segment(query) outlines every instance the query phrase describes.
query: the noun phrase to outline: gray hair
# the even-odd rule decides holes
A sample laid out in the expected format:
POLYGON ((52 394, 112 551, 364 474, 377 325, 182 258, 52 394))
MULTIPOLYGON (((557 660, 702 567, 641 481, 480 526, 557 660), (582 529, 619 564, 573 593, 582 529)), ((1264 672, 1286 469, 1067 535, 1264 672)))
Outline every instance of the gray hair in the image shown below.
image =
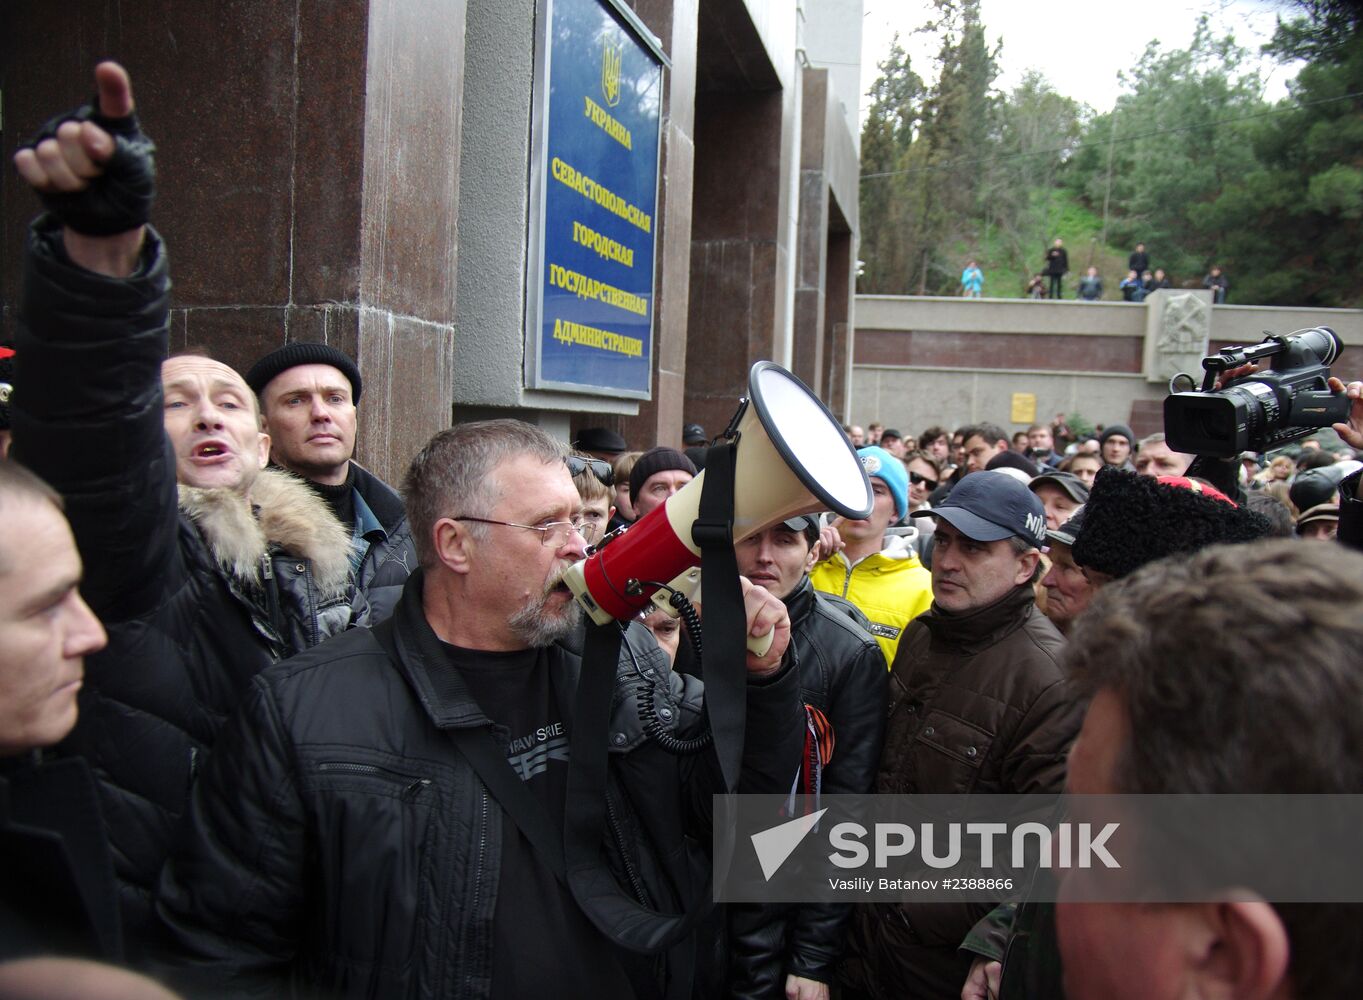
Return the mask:
MULTIPOLYGON (((430 569, 438 561, 433 548, 433 527, 440 518, 459 516, 487 516, 501 499, 491 473, 509 458, 526 455, 542 459, 547 464, 563 459, 568 447, 538 428, 518 420, 502 419, 459 424, 436 434, 412 460, 403 482, 402 491, 420 565, 430 569)), ((486 537, 487 526, 469 522, 468 529, 474 537, 486 537)))
MULTIPOLYGON (((1014 534, 1007 539, 1015 556, 1022 556, 1029 552, 1040 552, 1038 546, 1032 541, 1021 536, 1014 534)), ((1034 584, 1042 577, 1044 568, 1042 562, 1038 560, 1028 584, 1034 584)))

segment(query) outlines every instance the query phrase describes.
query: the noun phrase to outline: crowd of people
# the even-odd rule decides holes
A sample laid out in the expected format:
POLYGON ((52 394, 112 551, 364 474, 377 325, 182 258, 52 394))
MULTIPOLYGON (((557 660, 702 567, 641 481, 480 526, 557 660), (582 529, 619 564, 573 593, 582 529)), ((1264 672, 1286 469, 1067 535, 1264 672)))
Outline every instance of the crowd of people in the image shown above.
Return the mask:
MULTIPOLYGON (((14 157, 17 172, 46 208, 29 232, 17 344, 0 359, 0 505, 9 528, 0 544, 0 994, 9 997, 329 996, 782 997, 1329 997, 1351 994, 1360 962, 1355 907, 1279 906, 1237 893, 1214 905, 712 904, 708 880, 713 796, 724 792, 949 793, 1357 791, 1359 763, 1335 751, 1363 745, 1358 655, 1363 619, 1363 464, 1306 442, 1298 455, 1240 456, 1233 491, 1187 476, 1192 458, 1118 423, 1078 440, 1061 418, 1012 435, 988 421, 911 436, 875 423, 845 428, 873 493, 866 518, 805 514, 767 524, 735 544, 738 616, 749 635, 773 637, 764 654, 708 643, 702 671, 694 619, 658 609, 619 625, 589 628, 564 576, 612 531, 658 516, 707 462, 705 429, 686 424, 682 446, 635 449, 613 428, 582 428, 570 446, 516 419, 463 423, 435 434, 393 487, 354 461, 363 380, 354 359, 328 344, 288 343, 239 371, 201 354, 168 355, 169 264, 165 242, 151 225, 155 174, 124 70, 101 63, 94 105, 52 121, 14 157), (709 714, 704 678, 739 677, 744 735, 734 773, 702 737, 709 714), (1311 723, 1312 740, 1283 738, 1282 717, 1311 723)), ((1354 402, 1342 441, 1363 448, 1363 383, 1331 384, 1354 402)))
MULTIPOLYGON (((1174 288, 1173 281, 1162 267, 1153 267, 1145 243, 1138 242, 1128 258, 1126 274, 1117 286, 1124 302, 1143 302, 1153 291, 1174 288)), ((1068 252, 1061 238, 1057 237, 1044 256, 1042 269, 1028 278, 1023 294, 1026 298, 1060 300, 1063 296, 1063 279, 1069 272, 1068 252)), ((1079 301, 1098 301, 1103 298, 1104 286, 1098 267, 1089 265, 1078 278, 1075 297, 1079 301)), ((1214 304, 1228 302, 1229 280, 1220 265, 1213 265, 1202 280, 1201 287, 1212 291, 1214 304)), ((977 266, 972 259, 962 277, 963 294, 968 295, 967 277, 977 266)))

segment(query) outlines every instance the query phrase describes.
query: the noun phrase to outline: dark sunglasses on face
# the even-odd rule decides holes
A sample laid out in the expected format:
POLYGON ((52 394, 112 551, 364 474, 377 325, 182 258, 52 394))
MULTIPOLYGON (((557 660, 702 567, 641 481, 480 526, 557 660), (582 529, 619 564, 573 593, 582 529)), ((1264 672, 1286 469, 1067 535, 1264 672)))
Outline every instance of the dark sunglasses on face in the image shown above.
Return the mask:
POLYGON ((917 485, 925 484, 931 489, 936 488, 938 484, 938 480, 932 479, 914 472, 910 471, 909 476, 911 483, 917 485))
POLYGON ((585 459, 569 455, 564 458, 572 476, 578 476, 588 469, 603 486, 609 487, 613 485, 614 479, 612 466, 607 461, 596 459, 585 459))

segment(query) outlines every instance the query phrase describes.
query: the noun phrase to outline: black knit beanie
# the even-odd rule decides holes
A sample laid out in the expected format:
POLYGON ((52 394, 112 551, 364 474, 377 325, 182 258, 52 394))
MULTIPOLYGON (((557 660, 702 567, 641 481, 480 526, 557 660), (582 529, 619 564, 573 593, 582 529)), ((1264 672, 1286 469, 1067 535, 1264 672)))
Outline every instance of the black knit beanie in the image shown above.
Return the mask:
POLYGON ((295 342, 280 347, 258 360, 245 375, 245 382, 259 397, 269 382, 284 371, 300 365, 319 364, 332 366, 342 372, 350 383, 352 391, 352 402, 358 404, 361 395, 362 381, 358 367, 352 359, 339 350, 327 344, 310 342, 295 342))
POLYGON ((1165 477, 1161 480, 1108 466, 1098 473, 1084 512, 1083 528, 1072 546, 1072 557, 1077 564, 1119 579, 1146 564, 1175 553, 1191 553, 1213 544, 1247 542, 1268 536, 1271 525, 1263 516, 1236 505, 1217 491, 1182 477, 1165 477))
POLYGON ((1100 446, 1106 443, 1108 439, 1114 436, 1121 436, 1125 438, 1134 452, 1137 443, 1137 439, 1129 426, 1122 424, 1112 424, 1105 428, 1098 438, 1100 446))
POLYGON ((648 479, 656 473, 669 470, 679 470, 688 472, 693 476, 697 474, 696 466, 685 455, 673 448, 659 446, 644 452, 634 464, 630 477, 630 490, 632 498, 637 497, 648 479))

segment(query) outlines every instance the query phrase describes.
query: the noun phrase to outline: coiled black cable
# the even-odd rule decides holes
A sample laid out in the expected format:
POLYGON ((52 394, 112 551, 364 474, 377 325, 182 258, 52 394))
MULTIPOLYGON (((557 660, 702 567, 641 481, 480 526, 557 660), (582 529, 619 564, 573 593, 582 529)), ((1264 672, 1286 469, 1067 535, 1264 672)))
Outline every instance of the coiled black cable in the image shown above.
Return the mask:
MULTIPOLYGON (((666 752, 675 756, 690 756, 701 752, 713 744, 713 736, 708 727, 696 737, 685 739, 674 736, 658 716, 655 701, 656 691, 652 677, 644 673, 635 656, 626 631, 625 642, 639 679, 636 683, 636 696, 638 707, 638 716, 646 736, 666 752)), ((665 584, 651 582, 647 584, 670 592, 669 602, 678 612, 685 624, 699 664, 701 660, 701 635, 700 620, 692 603, 685 594, 665 584)))

